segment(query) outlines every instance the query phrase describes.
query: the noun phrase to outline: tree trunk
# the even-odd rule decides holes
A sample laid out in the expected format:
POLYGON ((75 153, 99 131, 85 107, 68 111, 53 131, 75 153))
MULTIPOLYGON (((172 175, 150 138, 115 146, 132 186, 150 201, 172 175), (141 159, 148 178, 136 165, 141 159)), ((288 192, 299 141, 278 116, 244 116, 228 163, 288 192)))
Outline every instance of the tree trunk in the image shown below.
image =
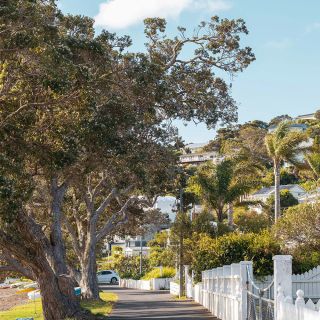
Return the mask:
POLYGON ((80 299, 75 296, 73 282, 71 277, 65 277, 63 276, 57 277, 51 269, 47 268, 46 270, 40 272, 37 279, 41 293, 43 310, 44 319, 47 320, 79 319, 93 319, 93 317, 90 313, 86 311, 81 309, 80 304, 80 299))
POLYGON ((82 292, 82 297, 85 299, 96 300, 100 299, 99 296, 99 290, 97 278, 97 274, 96 253, 96 244, 91 244, 87 252, 85 253, 81 263, 81 278, 80 285, 82 292))
POLYGON ((223 222, 223 206, 218 208, 217 207, 216 213, 217 211, 217 216, 218 222, 221 222, 219 223, 223 222))
POLYGON ((183 235, 182 230, 180 230, 179 243, 179 290, 179 298, 181 298, 184 294, 184 289, 183 282, 184 284, 183 277, 183 235))
POLYGON ((233 214, 234 212, 233 207, 233 203, 229 203, 228 206, 228 223, 229 227, 233 227, 234 225, 233 214))
POLYGON ((275 200, 275 223, 277 222, 278 218, 280 218, 281 213, 280 194, 280 164, 278 161, 274 161, 274 166, 275 184, 275 192, 274 196, 275 200))

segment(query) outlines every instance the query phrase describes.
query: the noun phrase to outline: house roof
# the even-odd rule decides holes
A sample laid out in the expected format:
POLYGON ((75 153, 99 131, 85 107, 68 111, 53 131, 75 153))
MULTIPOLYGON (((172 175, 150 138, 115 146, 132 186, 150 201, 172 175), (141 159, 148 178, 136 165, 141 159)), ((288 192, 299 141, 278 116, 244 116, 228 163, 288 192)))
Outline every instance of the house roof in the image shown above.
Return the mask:
POLYGON ((315 117, 315 113, 309 113, 311 114, 306 114, 297 116, 296 119, 301 119, 310 118, 314 118, 315 117))
MULTIPOLYGON (((253 194, 254 196, 257 195, 261 195, 261 196, 265 195, 269 195, 274 192, 274 186, 270 187, 265 187, 259 190, 253 194)), ((294 184, 291 184, 287 185, 282 185, 280 186, 280 190, 289 190, 289 191, 296 187, 301 189, 302 192, 306 192, 300 185, 294 184)))
POLYGON ((195 148, 199 148, 203 147, 209 143, 207 142, 203 143, 190 143, 185 146, 189 147, 191 149, 195 148))
MULTIPOLYGON (((308 127, 308 125, 303 123, 293 123, 289 125, 291 126, 290 127, 291 129, 296 128, 303 128, 301 129, 306 130, 308 127)), ((275 130, 273 129, 277 128, 278 124, 276 124, 269 126, 269 128, 267 129, 271 130, 275 130)))

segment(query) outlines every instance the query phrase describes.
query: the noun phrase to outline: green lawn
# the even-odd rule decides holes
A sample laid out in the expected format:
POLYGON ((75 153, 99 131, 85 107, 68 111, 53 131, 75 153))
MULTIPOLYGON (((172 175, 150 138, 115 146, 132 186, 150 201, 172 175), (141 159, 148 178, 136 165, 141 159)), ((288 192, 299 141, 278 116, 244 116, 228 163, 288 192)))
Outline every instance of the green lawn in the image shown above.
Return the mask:
MULTIPOLYGON (((43 320, 42 311, 41 299, 37 299, 35 302, 31 301, 28 303, 23 305, 17 306, 9 310, 0 312, 0 320, 14 320, 21 317, 32 317, 36 320, 43 320)), ((107 293, 101 292, 99 297, 104 301, 98 302, 89 302, 85 301, 81 302, 82 307, 89 310, 96 315, 107 315, 111 312, 113 304, 118 298, 116 294, 111 293, 107 293)))

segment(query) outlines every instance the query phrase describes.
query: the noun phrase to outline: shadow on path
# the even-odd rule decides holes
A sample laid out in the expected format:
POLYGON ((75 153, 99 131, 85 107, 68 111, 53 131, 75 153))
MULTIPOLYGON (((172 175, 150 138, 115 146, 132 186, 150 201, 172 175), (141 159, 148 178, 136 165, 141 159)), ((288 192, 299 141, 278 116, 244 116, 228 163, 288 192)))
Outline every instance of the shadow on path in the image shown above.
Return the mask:
POLYGON ((201 306, 189 300, 181 301, 174 300, 168 291, 146 291, 123 288, 119 288, 118 286, 104 286, 100 288, 104 291, 108 291, 116 293, 119 298, 109 319, 115 320, 119 319, 145 319, 143 320, 152 319, 186 319, 184 320, 193 319, 193 320, 200 319, 207 319, 218 320, 211 315, 208 311, 201 306))

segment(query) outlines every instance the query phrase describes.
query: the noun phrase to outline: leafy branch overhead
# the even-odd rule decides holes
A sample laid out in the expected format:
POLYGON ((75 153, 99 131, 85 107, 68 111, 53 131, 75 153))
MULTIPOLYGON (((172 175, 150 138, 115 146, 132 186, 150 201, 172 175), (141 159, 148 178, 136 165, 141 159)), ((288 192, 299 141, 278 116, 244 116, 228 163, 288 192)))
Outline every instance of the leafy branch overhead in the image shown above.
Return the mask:
POLYGON ((237 73, 247 68, 256 58, 249 47, 242 48, 240 44, 241 36, 249 34, 243 19, 234 20, 222 19, 216 16, 208 22, 202 22, 194 32, 192 36, 188 36, 186 28, 178 27, 179 35, 172 39, 166 36, 166 20, 157 18, 145 20, 145 33, 149 41, 147 47, 152 63, 159 66, 165 75, 163 85, 173 89, 166 94, 159 106, 165 110, 165 114, 172 115, 172 111, 175 110, 177 116, 186 120, 204 121, 210 126, 214 126, 219 118, 225 123, 236 120, 236 105, 230 94, 230 88, 224 79, 214 74, 219 70, 224 71, 232 77, 237 73), (172 109, 172 104, 167 99, 167 95, 174 95, 176 105, 180 106, 180 110, 172 109), (189 49, 194 51, 190 59, 183 59, 185 51, 189 49), (166 104, 171 110, 166 109, 166 104))

